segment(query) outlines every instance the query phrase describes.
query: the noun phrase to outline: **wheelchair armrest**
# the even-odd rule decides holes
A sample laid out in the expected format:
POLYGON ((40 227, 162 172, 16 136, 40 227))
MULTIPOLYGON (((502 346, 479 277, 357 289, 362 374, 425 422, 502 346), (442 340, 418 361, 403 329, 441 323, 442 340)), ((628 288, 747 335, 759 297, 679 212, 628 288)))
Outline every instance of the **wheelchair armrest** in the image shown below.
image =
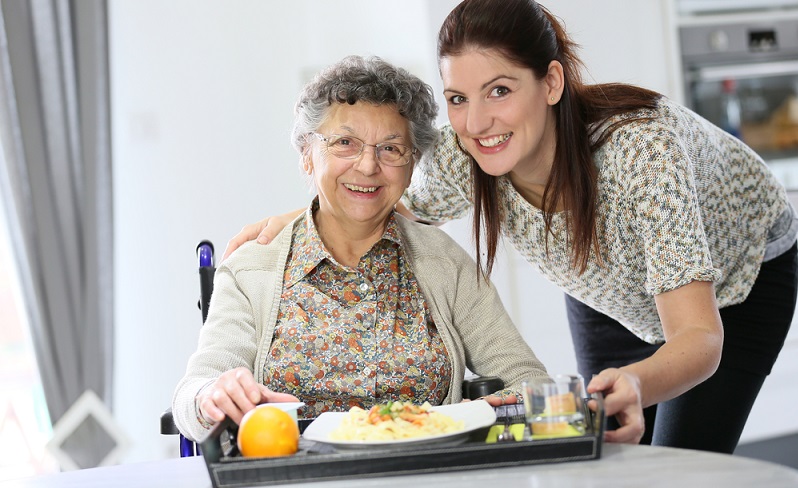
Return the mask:
POLYGON ((160 419, 160 433, 163 435, 176 435, 180 433, 176 426, 174 422, 173 416, 171 408, 168 408, 161 414, 160 419))
POLYGON ((464 399, 474 400, 503 389, 505 387, 503 380, 497 377, 473 377, 464 379, 462 386, 462 395, 464 399))

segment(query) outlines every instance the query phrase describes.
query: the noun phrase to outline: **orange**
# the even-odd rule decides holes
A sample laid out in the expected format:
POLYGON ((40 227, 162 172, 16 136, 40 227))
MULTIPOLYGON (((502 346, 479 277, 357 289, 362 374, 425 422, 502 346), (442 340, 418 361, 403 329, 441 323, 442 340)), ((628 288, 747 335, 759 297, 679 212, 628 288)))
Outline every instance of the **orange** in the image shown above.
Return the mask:
POLYGON ((261 406, 247 412, 242 419, 238 431, 237 444, 242 455, 246 457, 273 457, 292 455, 298 450, 299 436, 299 430, 296 422, 288 413, 276 407, 270 406, 261 406))

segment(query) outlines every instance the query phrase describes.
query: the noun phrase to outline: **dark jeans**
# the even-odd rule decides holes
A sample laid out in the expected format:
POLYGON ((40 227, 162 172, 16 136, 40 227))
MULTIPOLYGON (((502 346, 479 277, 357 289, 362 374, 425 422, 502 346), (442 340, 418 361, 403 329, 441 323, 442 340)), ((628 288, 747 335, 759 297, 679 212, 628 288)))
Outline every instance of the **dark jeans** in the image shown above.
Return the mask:
MULTIPOLYGON (((646 433, 641 443, 728 453, 733 453, 754 402, 782 347, 791 324, 798 290, 798 247, 794 246, 776 259, 763 263, 751 293, 743 303, 719 309, 724 328, 724 342, 720 367, 709 379, 678 397, 645 409, 646 433)), ((644 343, 615 320, 566 295, 567 311, 579 372, 588 382, 592 376, 609 367, 619 367, 650 357, 660 346, 644 343)), ((619 425, 613 419, 608 419, 608 429, 614 429, 619 425)))

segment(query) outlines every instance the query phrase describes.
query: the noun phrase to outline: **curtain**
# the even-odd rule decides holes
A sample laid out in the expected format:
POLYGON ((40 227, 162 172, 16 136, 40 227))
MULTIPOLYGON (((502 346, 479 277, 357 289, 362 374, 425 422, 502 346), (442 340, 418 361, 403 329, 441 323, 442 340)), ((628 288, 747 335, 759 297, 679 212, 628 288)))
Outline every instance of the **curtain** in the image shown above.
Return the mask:
MULTIPOLYGON (((105 0, 2 0, 0 15, 0 186, 10 228, 10 233, 21 278, 27 314, 50 417, 54 425, 85 390, 91 390, 110 407, 112 367, 113 299, 113 256, 108 44, 105 0)), ((82 468, 97 465, 110 448, 108 435, 89 423, 63 446, 82 468)))

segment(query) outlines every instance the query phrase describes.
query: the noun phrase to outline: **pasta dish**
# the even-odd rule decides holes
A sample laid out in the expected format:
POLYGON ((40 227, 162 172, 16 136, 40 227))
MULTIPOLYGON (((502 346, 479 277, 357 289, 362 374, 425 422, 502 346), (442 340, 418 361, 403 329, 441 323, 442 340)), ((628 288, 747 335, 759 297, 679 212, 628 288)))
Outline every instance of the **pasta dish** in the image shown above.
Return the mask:
POLYGON ((386 404, 376 405, 367 411, 358 407, 352 407, 343 419, 338 427, 330 433, 330 440, 349 441, 372 441, 393 440, 426 437, 457 432, 465 429, 464 421, 456 421, 447 415, 431 410, 431 405, 427 402, 420 406, 407 402, 389 402, 386 404))

